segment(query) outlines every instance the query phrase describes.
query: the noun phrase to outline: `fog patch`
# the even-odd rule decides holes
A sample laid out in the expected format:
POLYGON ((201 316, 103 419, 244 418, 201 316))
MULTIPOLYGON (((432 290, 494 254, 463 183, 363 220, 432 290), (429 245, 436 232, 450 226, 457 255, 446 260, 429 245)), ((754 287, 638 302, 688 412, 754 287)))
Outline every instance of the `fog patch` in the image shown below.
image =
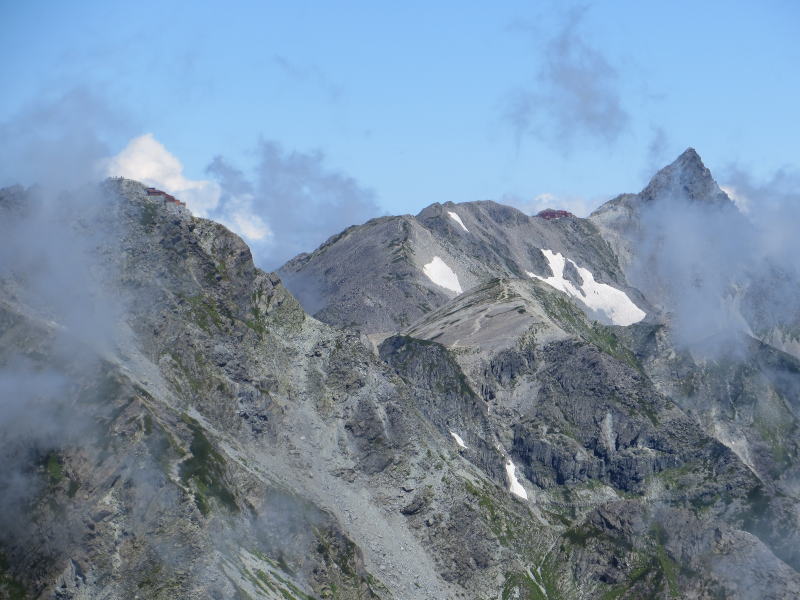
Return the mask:
POLYGON ((108 139, 120 135, 127 127, 127 117, 117 110, 110 108, 100 95, 87 88, 76 88, 52 98, 39 98, 27 104, 10 119, 0 124, 0 188, 16 184, 31 185, 36 184, 55 191, 74 188, 89 182, 99 180, 103 175, 103 159, 109 155, 108 139))
POLYGON ((113 351, 117 323, 126 310, 117 293, 106 286, 108 267, 116 261, 109 256, 110 238, 117 238, 116 230, 106 228, 106 211, 113 212, 96 186, 56 195, 40 188, 31 191, 3 190, 0 203, 0 331, 7 343, 0 351, 0 459, 4 465, 0 477, 0 514, 6 522, 6 536, 27 535, 26 526, 32 503, 60 469, 60 453, 66 448, 84 446, 97 430, 96 419, 110 407, 102 404, 89 409, 95 388, 105 375, 101 357, 113 351))
MULTIPOLYGON (((20 186, 0 190, 0 336, 5 342, 0 348, 0 514, 2 540, 21 543, 36 532, 30 524, 37 498, 62 477, 63 451, 88 446, 97 434, 97 420, 110 407, 94 402, 108 370, 101 357, 113 352, 118 322, 127 310, 118 290, 110 286, 112 269, 118 264, 120 237, 115 203, 97 183, 102 176, 102 159, 109 154, 106 139, 116 134, 125 121, 88 90, 75 90, 49 101, 33 101, 8 122, 0 124, 0 171, 2 182, 35 185, 27 189, 20 186)), ((71 515, 49 525, 49 549, 69 535, 71 515)))
POLYGON ((309 274, 299 271, 292 271, 288 269, 280 272, 280 276, 282 281, 285 286, 298 301, 306 313, 313 316, 327 305, 327 299, 324 293, 325 287, 324 282, 314 274, 309 274))
POLYGON ((662 198, 643 207, 636 243, 635 258, 629 273, 630 281, 652 301, 668 312, 674 340, 679 346, 691 348, 706 356, 746 352, 746 336, 759 336, 772 326, 796 331, 800 318, 800 273, 797 258, 800 247, 797 234, 797 226, 800 208, 793 193, 775 184, 787 184, 787 175, 777 176, 769 183, 756 187, 750 178, 740 173, 731 185, 746 197, 748 209, 746 215, 733 203, 713 203, 688 199, 677 186, 662 198))

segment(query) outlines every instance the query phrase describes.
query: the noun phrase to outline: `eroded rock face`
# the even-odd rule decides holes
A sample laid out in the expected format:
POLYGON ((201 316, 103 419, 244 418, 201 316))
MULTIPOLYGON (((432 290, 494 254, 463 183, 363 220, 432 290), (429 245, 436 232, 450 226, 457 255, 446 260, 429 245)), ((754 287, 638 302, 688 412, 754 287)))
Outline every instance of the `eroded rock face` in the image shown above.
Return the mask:
MULTIPOLYGON (((151 196, 136 182, 114 179, 86 197, 103 199, 60 214, 34 270, 0 268, 0 386, 4 394, 0 442, 2 492, 0 594, 50 598, 401 598, 794 597, 799 595, 796 390, 800 362, 774 347, 752 339, 747 353, 707 361, 674 344, 670 320, 628 283, 613 239, 584 219, 536 219, 495 203, 433 205, 415 217, 383 218, 349 230, 282 269, 319 283, 316 314, 344 330, 310 317, 277 276, 256 269, 245 244, 225 228, 151 196), (648 318, 624 328, 597 322, 581 300, 542 281, 553 275, 543 249, 561 253, 647 308, 648 318), (454 271, 464 292, 455 296, 425 277, 422 267, 437 256, 454 271)), ((714 192, 693 154, 687 154, 653 180, 648 198, 668 183, 698 197, 714 192)), ((37 216, 37 198, 17 187, 0 196, 3 219, 21 231, 37 216)), ((563 277, 580 289, 581 274, 565 268, 563 277)))

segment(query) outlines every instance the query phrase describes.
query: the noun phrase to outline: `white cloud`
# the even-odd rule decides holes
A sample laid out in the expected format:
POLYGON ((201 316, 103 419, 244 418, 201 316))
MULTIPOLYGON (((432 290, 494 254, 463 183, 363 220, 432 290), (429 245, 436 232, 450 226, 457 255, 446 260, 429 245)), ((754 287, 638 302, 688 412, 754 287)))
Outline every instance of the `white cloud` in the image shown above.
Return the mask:
POLYGON ((246 238, 254 240, 261 240, 272 235, 271 231, 264 221, 258 216, 243 212, 236 212, 231 215, 234 225, 232 228, 240 233, 246 238))
POLYGON ((241 235, 249 241, 264 241, 272 237, 273 233, 265 221, 253 212, 253 204, 254 198, 252 194, 245 193, 240 195, 227 197, 217 216, 219 221, 233 231, 241 235))
POLYGON ((190 180, 183 175, 183 166, 180 160, 166 149, 150 132, 131 140, 121 152, 107 161, 106 170, 107 176, 121 176, 139 181, 166 191, 184 201, 192 212, 199 216, 206 216, 218 206, 221 194, 220 186, 216 182, 205 180, 190 180))
POLYGON ((502 197, 501 202, 515 207, 529 215, 534 215, 545 209, 565 210, 579 217, 586 217, 593 209, 597 207, 597 203, 580 197, 559 197, 551 193, 542 193, 529 200, 516 195, 508 194, 502 197))

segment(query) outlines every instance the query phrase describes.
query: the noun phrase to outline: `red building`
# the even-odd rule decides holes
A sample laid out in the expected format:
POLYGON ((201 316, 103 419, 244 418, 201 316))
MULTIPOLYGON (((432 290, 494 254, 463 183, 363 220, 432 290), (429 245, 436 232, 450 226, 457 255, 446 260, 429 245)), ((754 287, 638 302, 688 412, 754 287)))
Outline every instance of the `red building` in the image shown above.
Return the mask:
POLYGON ((153 187, 147 187, 146 190, 148 196, 161 196, 165 203, 169 203, 174 204, 181 206, 185 206, 185 203, 177 199, 173 196, 163 191, 153 187))
POLYGON ((558 219, 558 218, 575 216, 573 214, 567 211, 563 210, 546 209, 539 212, 536 217, 542 218, 548 220, 558 219))

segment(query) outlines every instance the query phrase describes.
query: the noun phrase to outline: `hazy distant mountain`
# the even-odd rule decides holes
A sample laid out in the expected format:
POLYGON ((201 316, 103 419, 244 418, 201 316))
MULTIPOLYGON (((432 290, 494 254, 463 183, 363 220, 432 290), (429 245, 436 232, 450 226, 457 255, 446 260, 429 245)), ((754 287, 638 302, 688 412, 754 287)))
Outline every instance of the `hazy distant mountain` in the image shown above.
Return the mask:
MULTIPOLYGON (((384 217, 348 229, 269 275, 254 267, 247 245, 221 225, 196 217, 132 180, 113 180, 52 201, 36 190, 6 189, 0 197, 0 389, 3 403, 0 430, 0 597, 77 599, 184 598, 426 598, 792 598, 800 596, 799 360, 790 353, 793 331, 749 268, 735 269, 719 258, 734 251, 715 239, 720 228, 745 233, 749 227, 691 149, 656 175, 643 192, 616 197, 586 219, 554 214, 537 217, 491 202, 433 204, 416 216, 384 217), (770 303, 770 320, 757 302, 770 303)), ((758 275, 778 289, 785 274, 779 265, 758 275)))

